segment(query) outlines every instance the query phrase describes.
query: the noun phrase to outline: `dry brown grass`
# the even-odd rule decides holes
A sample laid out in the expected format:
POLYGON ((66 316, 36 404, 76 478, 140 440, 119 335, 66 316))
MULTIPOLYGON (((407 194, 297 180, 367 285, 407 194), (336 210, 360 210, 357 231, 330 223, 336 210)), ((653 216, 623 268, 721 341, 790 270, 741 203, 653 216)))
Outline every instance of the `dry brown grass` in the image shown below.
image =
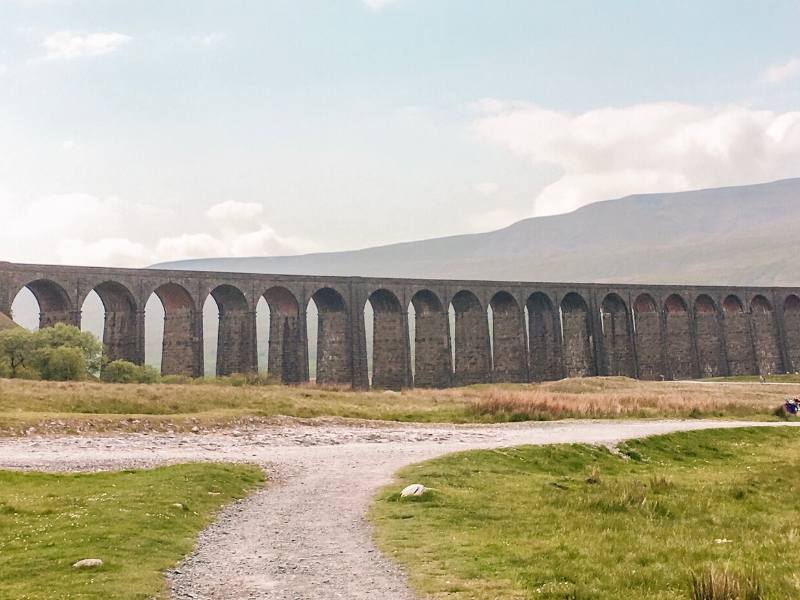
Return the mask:
POLYGON ((800 385, 645 382, 621 378, 590 378, 533 384, 505 385, 481 385, 443 390, 406 390, 401 393, 376 391, 362 392, 310 385, 290 387, 278 385, 242 386, 203 384, 112 384, 89 382, 55 382, 0 380, 0 435, 18 435, 33 427, 40 431, 133 430, 185 430, 197 426, 202 428, 239 426, 288 416, 304 419, 329 417, 397 421, 473 423, 580 418, 670 417, 674 418, 711 417, 776 419, 773 413, 785 396, 799 394, 800 385))

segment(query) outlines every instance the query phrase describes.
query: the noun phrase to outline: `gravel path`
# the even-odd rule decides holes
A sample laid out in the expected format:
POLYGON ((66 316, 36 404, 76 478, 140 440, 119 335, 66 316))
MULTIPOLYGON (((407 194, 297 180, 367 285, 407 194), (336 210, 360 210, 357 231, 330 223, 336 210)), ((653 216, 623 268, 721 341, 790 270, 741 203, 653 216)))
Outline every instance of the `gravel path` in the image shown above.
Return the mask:
POLYGON ((744 422, 696 421, 625 421, 576 421, 494 426, 340 425, 262 427, 251 431, 195 435, 143 434, 104 437, 17 438, 0 440, 0 467, 57 471, 114 469, 201 460, 252 462, 263 466, 272 480, 264 489, 223 509, 215 522, 200 535, 196 550, 168 575, 173 599, 361 600, 365 599, 414 600, 401 571, 376 551, 364 515, 375 490, 391 481, 392 474, 400 467, 454 451, 515 445, 572 442, 612 444, 624 439, 681 430, 744 426, 744 422))

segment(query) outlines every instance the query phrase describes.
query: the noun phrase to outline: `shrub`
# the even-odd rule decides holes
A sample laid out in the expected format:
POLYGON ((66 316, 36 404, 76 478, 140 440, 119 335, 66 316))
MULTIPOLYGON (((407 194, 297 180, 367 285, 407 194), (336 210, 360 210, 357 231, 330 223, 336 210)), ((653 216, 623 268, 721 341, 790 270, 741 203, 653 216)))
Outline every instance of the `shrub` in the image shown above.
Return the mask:
POLYGON ((62 323, 58 323, 52 326, 41 329, 32 334, 35 361, 47 361, 47 355, 51 350, 65 347, 77 349, 83 356, 85 366, 87 371, 95 375, 99 374, 102 361, 102 343, 91 333, 82 331, 77 327, 62 323))
POLYGON ((25 329, 19 328, 13 328, 0 332, 0 360, 3 364, 10 377, 19 377, 19 371, 27 366, 32 366, 33 358, 32 352, 34 347, 34 342, 33 333, 25 329))
POLYGON ((101 381, 111 383, 154 383, 158 381, 160 377, 159 373, 155 368, 149 365, 137 365, 131 362, 123 360, 115 360, 106 365, 101 374, 101 381))
POLYGON ((41 361, 39 371, 43 379, 50 380, 59 380, 63 381, 68 380, 76 381, 86 379, 88 372, 84 353, 78 348, 65 346, 50 349, 41 361))

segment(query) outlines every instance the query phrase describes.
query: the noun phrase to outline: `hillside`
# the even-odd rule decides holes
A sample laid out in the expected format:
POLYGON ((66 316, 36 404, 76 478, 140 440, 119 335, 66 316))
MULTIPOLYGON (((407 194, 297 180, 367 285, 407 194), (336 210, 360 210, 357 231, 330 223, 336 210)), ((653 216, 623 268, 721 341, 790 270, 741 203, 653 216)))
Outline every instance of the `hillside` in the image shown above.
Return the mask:
POLYGON ((595 203, 566 214, 526 219, 498 231, 395 244, 352 251, 285 257, 209 258, 158 264, 162 268, 301 274, 421 277, 542 281, 619 282, 753 285, 800 285, 800 261, 796 260, 800 223, 800 177, 762 184, 663 194, 636 195, 595 203))

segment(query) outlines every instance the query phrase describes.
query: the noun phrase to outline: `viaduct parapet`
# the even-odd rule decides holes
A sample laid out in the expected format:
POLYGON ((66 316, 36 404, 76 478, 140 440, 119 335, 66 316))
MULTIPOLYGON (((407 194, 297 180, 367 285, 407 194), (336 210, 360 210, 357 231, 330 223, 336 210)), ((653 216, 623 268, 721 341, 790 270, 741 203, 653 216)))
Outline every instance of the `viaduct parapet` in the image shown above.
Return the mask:
POLYGON ((195 377, 203 375, 203 304, 210 294, 219 306, 217 375, 256 371, 258 345, 268 343, 268 373, 289 384, 309 380, 307 308, 312 298, 318 309, 317 383, 369 388, 364 312, 367 302, 373 309, 372 385, 377 388, 436 387, 491 382, 521 382, 596 375, 622 375, 644 379, 680 379, 727 375, 773 374, 800 370, 800 288, 635 285, 439 280, 253 274, 17 264, 0 262, 0 311, 10 316, 13 299, 26 286, 40 303, 40 327, 62 322, 80 326, 83 301, 94 290, 105 308, 103 341, 108 357, 144 362, 145 305, 153 293, 161 300, 165 313, 161 371, 165 374, 182 374, 195 377), (271 310, 268 340, 256 339, 256 305, 262 296, 271 310), (414 334, 409 336, 409 308, 413 306, 414 334), (448 314, 451 305, 455 315, 453 332, 448 314))

